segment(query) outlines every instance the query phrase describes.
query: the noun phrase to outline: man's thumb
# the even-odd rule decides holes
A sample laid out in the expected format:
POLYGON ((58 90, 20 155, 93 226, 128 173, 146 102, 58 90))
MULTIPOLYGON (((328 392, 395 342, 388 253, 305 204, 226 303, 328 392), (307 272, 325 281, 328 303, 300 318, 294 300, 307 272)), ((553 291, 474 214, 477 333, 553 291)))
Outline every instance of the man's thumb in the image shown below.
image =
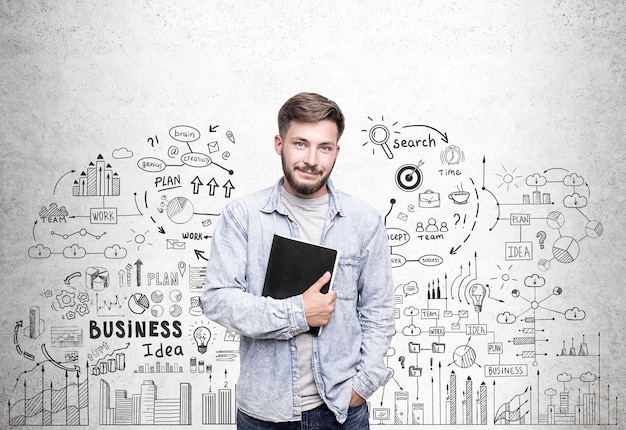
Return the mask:
POLYGON ((316 290, 314 291, 319 291, 330 281, 331 277, 331 273, 327 271, 309 288, 316 290))

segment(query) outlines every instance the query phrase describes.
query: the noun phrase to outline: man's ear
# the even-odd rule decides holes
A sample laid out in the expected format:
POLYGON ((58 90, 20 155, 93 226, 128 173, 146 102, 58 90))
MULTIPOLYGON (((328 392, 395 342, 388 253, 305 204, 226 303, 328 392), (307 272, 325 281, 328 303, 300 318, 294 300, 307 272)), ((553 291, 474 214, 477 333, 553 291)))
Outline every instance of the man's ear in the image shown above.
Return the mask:
POLYGON ((278 155, 281 155, 282 149, 282 140, 280 136, 281 135, 275 135, 274 140, 274 144, 275 150, 278 155))

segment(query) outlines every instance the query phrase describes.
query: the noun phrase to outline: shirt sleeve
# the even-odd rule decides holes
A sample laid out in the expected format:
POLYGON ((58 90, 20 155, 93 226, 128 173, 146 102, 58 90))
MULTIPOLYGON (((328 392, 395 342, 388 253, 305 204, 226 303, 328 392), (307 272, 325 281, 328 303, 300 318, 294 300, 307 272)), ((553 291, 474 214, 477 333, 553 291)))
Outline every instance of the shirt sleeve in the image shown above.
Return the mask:
POLYGON ((392 337, 395 333, 393 286, 390 258, 390 250, 384 224, 380 218, 363 253, 362 266, 359 282, 360 297, 358 303, 358 309, 362 329, 361 360, 353 380, 353 389, 362 397, 367 399, 381 386, 385 385, 391 377, 391 370, 386 366, 385 359, 392 337))
POLYGON ((304 312, 304 308, 301 295, 280 300, 253 295, 247 290, 248 266, 248 235, 241 219, 245 213, 241 213, 238 220, 233 209, 229 204, 224 210, 216 225, 211 244, 211 250, 207 267, 205 283, 202 297, 204 314, 208 319, 249 338, 287 340, 309 329, 304 312))

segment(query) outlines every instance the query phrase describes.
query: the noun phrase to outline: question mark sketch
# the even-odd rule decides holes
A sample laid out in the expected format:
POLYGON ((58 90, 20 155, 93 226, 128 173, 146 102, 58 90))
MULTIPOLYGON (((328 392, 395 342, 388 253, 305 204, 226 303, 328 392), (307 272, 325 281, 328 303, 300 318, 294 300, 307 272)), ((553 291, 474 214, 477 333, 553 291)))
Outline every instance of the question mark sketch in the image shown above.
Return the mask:
POLYGON ((456 227, 460 220, 461 219, 460 214, 456 213, 454 214, 455 222, 455 227, 456 227))
POLYGON ((405 367, 405 360, 406 360, 404 356, 400 356, 399 358, 398 356, 398 360, 400 363, 402 368, 404 369, 405 367))
POLYGON ((544 249, 544 243, 547 236, 545 232, 543 231, 539 231, 536 236, 538 239, 539 237, 539 244, 541 249, 544 249))
POLYGON ((151 137, 148 138, 147 141, 152 147, 153 149, 154 147, 154 145, 155 139, 157 144, 160 142, 158 142, 158 138, 155 134, 154 138, 155 137, 154 139, 151 137))

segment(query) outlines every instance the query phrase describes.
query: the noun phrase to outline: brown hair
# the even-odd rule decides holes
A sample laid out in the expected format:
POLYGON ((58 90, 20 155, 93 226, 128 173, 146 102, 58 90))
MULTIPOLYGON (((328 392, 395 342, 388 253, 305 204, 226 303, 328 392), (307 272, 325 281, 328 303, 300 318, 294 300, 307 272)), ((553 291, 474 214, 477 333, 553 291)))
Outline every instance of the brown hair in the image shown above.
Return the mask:
POLYGON ((341 138, 345 125, 345 121, 343 113, 337 104, 325 97, 315 93, 302 92, 295 95, 285 102, 278 112, 278 126, 280 136, 284 138, 290 125, 291 121, 314 122, 325 120, 333 121, 337 126, 338 134, 337 139, 341 138))

